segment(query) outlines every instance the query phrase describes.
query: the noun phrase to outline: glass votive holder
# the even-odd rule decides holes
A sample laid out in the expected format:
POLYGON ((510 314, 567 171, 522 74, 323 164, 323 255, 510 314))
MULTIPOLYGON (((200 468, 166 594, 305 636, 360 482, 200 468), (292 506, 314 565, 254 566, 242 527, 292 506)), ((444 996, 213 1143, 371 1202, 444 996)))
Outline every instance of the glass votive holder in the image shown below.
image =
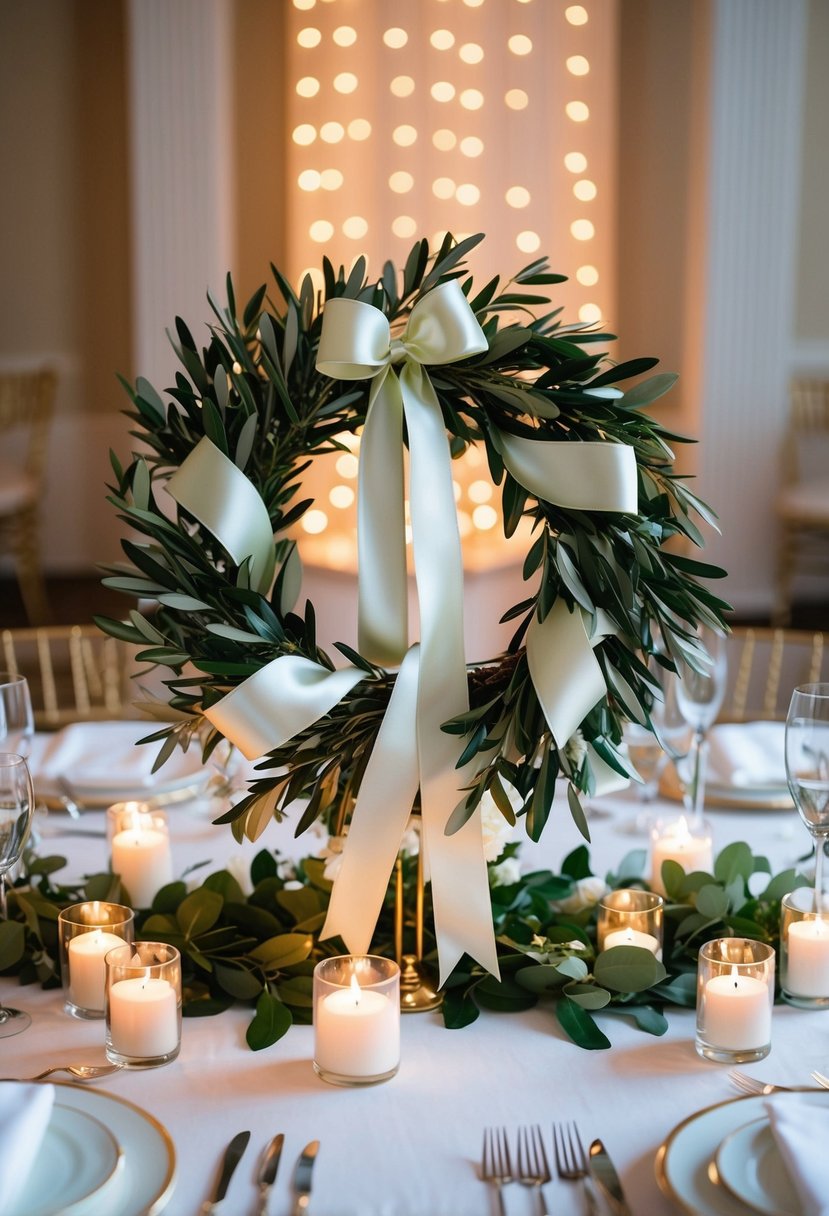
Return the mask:
POLYGON ((103 1018, 105 1011, 106 954, 112 949, 134 941, 134 913, 131 908, 118 904, 100 901, 88 901, 67 907, 58 915, 58 946, 66 1012, 76 1017, 87 1019, 103 1018))
POLYGON ((111 855, 113 837, 120 832, 143 822, 142 816, 152 815, 152 808, 147 802, 131 800, 118 802, 107 807, 106 816, 106 837, 108 849, 111 855))
POLYGON ((597 924, 597 944, 599 952, 618 946, 636 946, 651 951, 657 959, 662 959, 663 933, 663 912, 664 902, 661 896, 652 892, 634 888, 613 890, 599 901, 597 924))
POLYGON ((128 1068, 144 1068, 162 1065, 175 1059, 180 1051, 182 986, 180 953, 170 944, 155 942, 138 942, 131 946, 119 946, 106 955, 106 1055, 110 1061, 128 1068))
POLYGON ((157 892, 164 886, 173 881, 173 867, 167 818, 161 811, 150 812, 148 807, 144 812, 122 812, 119 819, 114 819, 115 830, 110 843, 113 873, 119 876, 134 908, 144 909, 150 908, 157 892))
POLYGON ((323 1080, 340 1085, 371 1085, 390 1079, 398 1071, 400 1051, 400 970, 395 961, 380 957, 347 955, 324 959, 315 967, 313 985, 314 1069, 323 1080))
POLYGON ((772 1007, 774 999, 775 951, 770 945, 750 939, 735 937, 718 939, 707 943, 700 949, 698 960, 696 1049, 704 1058, 725 1063, 743 1063, 762 1059, 769 1053, 771 1046, 772 1007))
POLYGON ((829 908, 818 912, 814 888, 802 886, 784 896, 781 905, 780 946, 780 980, 783 997, 789 1003, 803 1008, 829 1009, 829 908))
POLYGON ((650 884, 656 892, 664 896, 666 893, 662 879, 662 865, 667 860, 676 861, 686 873, 698 871, 712 872, 713 864, 713 838, 711 826, 706 819, 698 823, 681 816, 671 820, 657 819, 651 827, 651 877, 650 884))

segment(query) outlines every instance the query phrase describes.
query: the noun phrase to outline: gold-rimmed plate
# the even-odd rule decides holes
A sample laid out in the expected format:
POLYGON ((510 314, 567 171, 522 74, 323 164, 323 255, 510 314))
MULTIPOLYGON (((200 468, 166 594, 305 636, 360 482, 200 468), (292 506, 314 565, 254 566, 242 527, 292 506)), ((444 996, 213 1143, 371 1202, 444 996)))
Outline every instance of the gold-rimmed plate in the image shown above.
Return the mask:
POLYGON ((762 1216, 796 1216, 800 1209, 797 1194, 781 1159, 768 1118, 762 1117, 739 1128, 726 1137, 718 1149, 715 1160, 718 1175, 721 1182, 733 1195, 762 1216))
MULTIPOLYGON (((764 810, 769 811, 794 810, 794 804, 787 785, 762 785, 755 787, 720 783, 712 780, 706 784, 705 795, 705 807, 710 810, 764 810)), ((660 782, 660 793, 667 798, 676 801, 682 801, 682 787, 674 765, 669 763, 660 782)))
MULTIPOLYGON (((688 1117, 673 1130, 657 1152, 655 1162, 656 1178, 661 1190, 690 1216, 745 1216, 751 1205, 733 1195, 721 1183, 715 1157, 724 1141, 743 1126, 766 1117, 765 1103, 768 1099, 761 1094, 734 1098, 707 1108, 688 1117)), ((805 1089, 793 1092, 822 1107, 829 1107, 829 1091, 805 1089)), ((800 1210, 796 1209, 793 1216, 800 1216, 800 1210)))

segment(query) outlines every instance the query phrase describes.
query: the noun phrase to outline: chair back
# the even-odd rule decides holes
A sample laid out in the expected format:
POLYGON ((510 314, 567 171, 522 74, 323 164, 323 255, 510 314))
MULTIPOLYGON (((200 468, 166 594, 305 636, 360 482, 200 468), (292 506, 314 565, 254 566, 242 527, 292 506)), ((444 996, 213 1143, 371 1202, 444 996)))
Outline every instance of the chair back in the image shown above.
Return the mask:
POLYGON ((30 687, 37 729, 57 729, 72 722, 137 717, 130 703, 132 677, 135 673, 134 647, 105 635, 94 625, 5 629, 0 632, 0 668, 26 677, 30 687))
POLYGON ((23 436, 24 466, 25 472, 35 480, 41 477, 45 464, 49 428, 51 423, 57 381, 55 373, 49 369, 28 372, 0 373, 0 433, 18 431, 23 436))
POLYGON ((829 436, 829 379, 797 378, 791 380, 789 426, 785 441, 785 473, 787 482, 792 483, 814 473, 825 475, 825 465, 821 464, 826 453, 825 445, 829 436), (816 440, 821 449, 816 452, 814 448, 816 440), (817 468, 808 468, 810 464, 818 464, 817 468))
POLYGON ((720 719, 727 721, 774 720, 785 721, 793 688, 801 684, 829 680, 829 653, 824 632, 763 628, 735 627, 728 639, 729 689, 720 719))

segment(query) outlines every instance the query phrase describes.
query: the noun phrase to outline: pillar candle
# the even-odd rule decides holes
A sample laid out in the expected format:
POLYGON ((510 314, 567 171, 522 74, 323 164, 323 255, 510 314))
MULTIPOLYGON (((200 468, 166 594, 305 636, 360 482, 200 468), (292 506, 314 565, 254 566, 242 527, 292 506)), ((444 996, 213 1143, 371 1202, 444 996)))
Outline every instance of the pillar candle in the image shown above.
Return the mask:
POLYGON ((95 928, 71 938, 68 943, 68 995, 73 1004, 83 1009, 103 1012, 105 1005, 105 956, 108 951, 124 944, 123 937, 95 928))
POLYGON ((385 994, 362 989, 354 978, 350 987, 331 992, 319 1002, 315 1016, 315 1062, 320 1069, 331 1073, 354 1078, 377 1076, 396 1068, 399 1058, 399 1007, 385 994))
POLYGON ((738 1051, 760 1048, 769 1043, 771 1036, 771 1007, 768 985, 755 977, 741 974, 735 965, 730 974, 716 975, 705 984, 704 1028, 705 1036, 708 1043, 722 1049, 738 1051))
POLYGON ((156 827, 135 826, 117 833, 112 839, 112 871, 119 875, 130 896, 135 908, 149 908, 158 890, 173 880, 172 861, 168 832, 156 827))
POLYGON ((176 992, 168 980, 142 977, 122 980, 111 984, 109 995, 109 1027, 112 1048, 122 1055, 137 1058, 151 1058, 168 1054, 176 1050, 179 1036, 176 992))
POLYGON ((785 989, 795 995, 814 997, 829 997, 829 923, 818 917, 793 922, 789 925, 787 941, 788 955, 785 989))

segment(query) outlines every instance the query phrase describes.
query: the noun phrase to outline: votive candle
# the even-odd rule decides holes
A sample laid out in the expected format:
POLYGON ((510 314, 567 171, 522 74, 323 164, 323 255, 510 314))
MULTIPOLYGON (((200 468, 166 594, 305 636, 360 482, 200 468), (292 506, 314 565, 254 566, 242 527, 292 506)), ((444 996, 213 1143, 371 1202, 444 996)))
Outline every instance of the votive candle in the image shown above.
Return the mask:
POLYGON ((141 1068, 165 1063, 175 1058, 179 1052, 181 1031, 181 959, 177 949, 165 943, 139 942, 133 948, 123 947, 110 951, 107 956, 106 1014, 107 1018, 106 1053, 109 1059, 126 1067, 141 1068))
POLYGON ((727 938, 709 942, 699 952, 697 1002, 697 1050, 704 1057, 722 1062, 742 1062, 764 1058, 770 1050, 774 988, 775 951, 765 943, 743 938, 727 938))
POLYGON ((705 820, 699 825, 689 824, 684 815, 671 822, 657 821, 651 833, 651 885, 661 896, 666 894, 662 880, 662 864, 668 860, 677 862, 686 873, 701 871, 710 872, 713 866, 713 844, 710 826, 705 820))
POLYGON ((398 1070, 400 1046, 399 967, 391 960, 366 956, 342 956, 321 961, 314 972, 314 1069, 323 1079, 339 1084, 353 1085, 370 1084, 389 1079, 398 1070))
POLYGON ((109 950, 133 941, 134 933, 134 913, 132 909, 122 905, 101 901, 89 901, 67 907, 58 916, 59 950, 66 1011, 74 1016, 82 1018, 103 1018, 105 1009, 105 957, 109 950))
POLYGON ((788 1003, 807 1008, 829 1008, 829 919, 816 909, 813 888, 799 888, 785 895, 781 903, 781 987, 783 995, 788 1003))
POLYGON ((132 819, 129 825, 116 832, 112 840, 112 869, 121 879, 134 907, 143 909, 150 907, 158 891, 173 880, 172 856, 166 822, 161 815, 138 814, 132 819))

